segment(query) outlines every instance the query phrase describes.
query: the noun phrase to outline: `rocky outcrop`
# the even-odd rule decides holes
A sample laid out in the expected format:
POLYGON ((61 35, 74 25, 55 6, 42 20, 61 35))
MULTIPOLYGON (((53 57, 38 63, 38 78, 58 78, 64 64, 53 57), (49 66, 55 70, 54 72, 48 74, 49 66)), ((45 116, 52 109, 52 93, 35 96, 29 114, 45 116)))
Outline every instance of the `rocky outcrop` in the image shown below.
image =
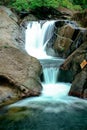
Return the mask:
POLYGON ((24 50, 24 39, 25 41, 24 37, 24 33, 22 31, 23 26, 19 26, 18 22, 18 18, 14 13, 13 14, 11 10, 3 6, 0 6, 0 33, 1 31, 0 36, 0 46, 8 46, 8 45, 18 48, 22 50, 24 50))
POLYGON ((58 52, 58 54, 62 57, 66 57, 67 52, 72 42, 73 41, 69 38, 58 36, 57 37, 57 38, 53 47, 54 47, 54 50, 58 52))
POLYGON ((76 23, 68 20, 69 21, 64 21, 64 23, 62 26, 58 26, 60 25, 56 24, 61 22, 63 23, 63 21, 59 20, 61 21, 59 22, 58 20, 58 23, 57 21, 55 25, 56 27, 55 32, 53 37, 55 37, 53 42, 55 43, 52 45, 52 47, 54 50, 57 56, 59 56, 65 58, 67 57, 74 51, 84 42, 87 40, 87 29, 79 27, 76 23))
POLYGON ((67 8, 60 6, 58 7, 58 11, 62 13, 63 16, 61 17, 64 19, 70 19, 72 16, 73 18, 73 16, 75 12, 74 10, 71 10, 67 8))
POLYGON ((63 70, 67 70, 72 71, 73 75, 72 85, 70 91, 69 90, 69 95, 76 96, 82 98, 87 98, 87 65, 85 65, 82 69, 81 67, 81 63, 85 60, 83 59, 87 60, 87 41, 85 42, 81 45, 80 46, 80 47, 73 52, 65 61, 61 66, 60 68, 63 70))
POLYGON ((85 10, 81 12, 82 11, 74 13, 73 18, 72 16, 72 20, 78 21, 77 22, 81 25, 79 26, 86 27, 87 27, 87 9, 85 9, 85 10))
POLYGON ((22 28, 19 24, 17 16, 13 13, 8 8, 1 6, 0 7, 0 46, 0 106, 14 102, 20 99, 25 97, 36 96, 40 94, 42 88, 40 82, 39 77, 41 73, 41 66, 38 60, 30 56, 25 52, 24 47, 24 31, 22 34, 22 28))
POLYGON ((18 49, 11 47, 3 48, 5 47, 0 47, 0 93, 1 91, 2 95, 0 95, 0 102, 2 102, 8 99, 16 98, 20 98, 30 96, 36 96, 40 94, 41 90, 41 86, 39 80, 39 78, 41 70, 41 66, 39 62, 34 58, 25 54, 24 53, 19 51, 18 49), (5 89, 6 91, 3 90, 5 89))
POLYGON ((87 66, 82 70, 80 70, 82 71, 78 73, 75 77, 75 78, 72 83, 71 90, 70 88, 69 95, 72 96, 76 96, 82 98, 87 99, 87 66))

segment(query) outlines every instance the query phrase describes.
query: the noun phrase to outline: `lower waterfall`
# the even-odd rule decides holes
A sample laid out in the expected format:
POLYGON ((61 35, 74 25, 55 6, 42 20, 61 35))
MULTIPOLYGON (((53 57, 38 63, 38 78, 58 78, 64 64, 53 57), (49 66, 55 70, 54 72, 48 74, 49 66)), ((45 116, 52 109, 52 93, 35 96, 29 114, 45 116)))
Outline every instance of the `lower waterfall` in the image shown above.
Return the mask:
POLYGON ((39 59, 41 64, 42 64, 43 70, 43 79, 42 83, 43 89, 41 95, 38 97, 33 97, 24 99, 13 104, 9 105, 0 112, 0 130, 87 130, 87 101, 75 97, 69 96, 68 95, 69 90, 71 85, 70 83, 59 82, 58 80, 59 70, 59 66, 63 63, 64 59, 63 59, 47 56, 44 46, 46 46, 46 45, 48 41, 52 36, 52 35, 54 28, 55 21, 44 21, 40 22, 30 22, 26 31, 26 44, 25 46, 26 50, 30 55, 35 56, 39 59))

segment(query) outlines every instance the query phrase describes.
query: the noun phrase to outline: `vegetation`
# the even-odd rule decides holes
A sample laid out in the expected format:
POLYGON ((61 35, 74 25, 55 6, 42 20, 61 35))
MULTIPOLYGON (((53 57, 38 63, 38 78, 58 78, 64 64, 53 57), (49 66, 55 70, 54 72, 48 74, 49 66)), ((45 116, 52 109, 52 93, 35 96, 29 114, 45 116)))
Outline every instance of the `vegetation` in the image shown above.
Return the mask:
POLYGON ((47 7, 58 8, 58 6, 62 6, 70 9, 80 10, 86 8, 87 8, 87 0, 0 0, 0 4, 5 5, 9 5, 7 6, 13 7, 17 10, 19 10, 19 11, 23 9, 28 10, 32 10, 38 7, 43 7, 41 6, 47 7))

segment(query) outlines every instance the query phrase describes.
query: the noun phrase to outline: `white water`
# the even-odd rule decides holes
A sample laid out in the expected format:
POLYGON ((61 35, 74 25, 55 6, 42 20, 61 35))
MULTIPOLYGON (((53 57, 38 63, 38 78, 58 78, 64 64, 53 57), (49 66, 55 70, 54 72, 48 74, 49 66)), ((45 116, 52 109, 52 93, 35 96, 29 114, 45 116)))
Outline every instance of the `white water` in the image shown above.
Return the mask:
POLYGON ((50 39, 52 36, 53 31, 54 27, 54 25, 55 21, 46 21, 48 22, 44 21, 43 23, 37 21, 35 22, 30 22, 27 27, 26 34, 26 43, 25 48, 28 54, 37 58, 40 59, 48 58, 48 57, 50 58, 51 56, 47 56, 46 52, 45 51, 45 47, 47 43, 50 39))
POLYGON ((44 78, 45 84, 56 84, 57 82, 58 70, 59 72, 58 68, 55 68, 51 67, 49 68, 44 68, 43 71, 44 78))
MULTIPOLYGON (((48 67, 45 67, 43 68, 44 82, 42 85, 43 85, 42 95, 40 96, 45 97, 49 97, 49 96, 53 98, 56 97, 62 97, 66 95, 67 95, 68 92, 70 87, 70 84, 62 83, 58 83, 57 81, 58 73, 59 69, 57 68, 60 66, 54 67, 52 67, 50 62, 50 65, 49 62, 50 58, 53 65, 54 63, 55 65, 55 60, 61 63, 64 61, 61 62, 61 59, 58 59, 47 55, 45 51, 45 47, 47 43, 51 38, 53 34, 55 21, 44 21, 40 22, 36 21, 37 22, 30 22, 28 25, 26 32, 26 43, 25 48, 29 55, 33 56, 39 59, 47 59, 46 64, 48 64, 48 67)), ((42 65, 43 67, 43 62, 42 65)))

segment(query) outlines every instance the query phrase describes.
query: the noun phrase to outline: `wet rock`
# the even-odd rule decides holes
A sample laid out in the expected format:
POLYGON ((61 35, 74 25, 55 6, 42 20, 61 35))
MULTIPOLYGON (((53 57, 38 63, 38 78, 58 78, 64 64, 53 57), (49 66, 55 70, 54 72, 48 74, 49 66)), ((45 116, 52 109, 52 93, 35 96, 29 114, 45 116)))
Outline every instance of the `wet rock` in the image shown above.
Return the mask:
MULTIPOLYGON (((83 94, 83 98, 86 99, 87 99, 87 89, 85 89, 83 94)), ((87 84, 87 83, 86 82, 86 84, 87 84)))
POLYGON ((87 41, 87 29, 83 28, 79 28, 75 30, 74 34, 72 40, 73 38, 73 41, 69 48, 67 56, 68 55, 69 55, 77 49, 80 45, 86 41, 87 41))

